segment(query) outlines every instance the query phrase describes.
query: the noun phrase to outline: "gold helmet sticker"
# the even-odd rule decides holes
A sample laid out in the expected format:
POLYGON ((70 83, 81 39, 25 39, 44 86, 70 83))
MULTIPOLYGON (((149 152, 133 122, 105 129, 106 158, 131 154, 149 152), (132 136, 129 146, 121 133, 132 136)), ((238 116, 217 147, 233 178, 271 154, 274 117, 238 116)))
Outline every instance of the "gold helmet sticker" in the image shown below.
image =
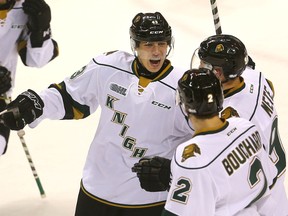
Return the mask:
POLYGON ((141 19, 141 16, 139 15, 134 19, 134 23, 138 23, 141 19))
POLYGON ((215 49, 215 51, 216 53, 224 51, 224 47, 223 44, 218 44, 215 49))
POLYGON ((187 80, 188 76, 188 74, 184 74, 181 79, 181 81, 183 81, 187 80))

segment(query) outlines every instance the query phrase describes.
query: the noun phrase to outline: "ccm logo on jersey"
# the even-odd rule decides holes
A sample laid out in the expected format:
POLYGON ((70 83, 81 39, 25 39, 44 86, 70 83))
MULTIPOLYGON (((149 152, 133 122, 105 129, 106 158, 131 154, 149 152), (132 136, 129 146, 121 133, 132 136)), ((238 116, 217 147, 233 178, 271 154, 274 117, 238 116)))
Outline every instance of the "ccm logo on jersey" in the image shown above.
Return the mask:
MULTIPOLYGON (((14 29, 23 29, 25 25, 21 24, 12 24, 11 28, 14 29)), ((2 27, 2 25, 3 25, 5 21, 3 23, 2 19, 0 23, 2 27)))
POLYGON ((167 105, 166 105, 156 101, 152 101, 152 104, 159 107, 166 109, 170 109, 172 107, 167 105))

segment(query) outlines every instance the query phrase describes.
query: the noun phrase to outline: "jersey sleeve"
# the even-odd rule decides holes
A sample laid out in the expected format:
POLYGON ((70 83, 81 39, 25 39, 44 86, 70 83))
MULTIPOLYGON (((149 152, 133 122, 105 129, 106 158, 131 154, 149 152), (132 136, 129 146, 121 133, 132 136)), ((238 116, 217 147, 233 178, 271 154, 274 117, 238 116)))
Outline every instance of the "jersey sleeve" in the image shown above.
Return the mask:
POLYGON ((186 216, 191 215, 215 215, 215 205, 217 197, 217 191, 210 174, 208 169, 195 170, 191 169, 187 169, 178 165, 173 157, 171 167, 173 175, 173 178, 165 207, 165 215, 169 215, 170 212, 176 215, 186 216))
POLYGON ((30 128, 33 128, 37 126, 41 122, 45 119, 57 120, 63 118, 65 114, 65 110, 63 102, 61 95, 57 90, 52 88, 48 88, 40 92, 39 95, 43 101, 44 103, 43 114, 33 122, 30 124, 29 125, 30 128))
POLYGON ((97 69, 96 72, 92 60, 90 63, 74 73, 70 76, 65 78, 62 82, 58 83, 51 84, 48 89, 43 90, 39 94, 44 103, 44 108, 42 116, 41 116, 31 124, 28 126, 33 127, 38 125, 42 120, 47 119, 55 120, 74 119, 81 119, 85 118, 95 111, 98 107, 98 82, 97 69))
POLYGON ((21 38, 18 43, 18 52, 21 59, 24 65, 31 67, 35 67, 40 68, 44 66, 59 55, 59 48, 57 43, 54 39, 50 38, 44 41, 42 47, 32 48, 29 35, 28 32, 28 28, 24 29, 22 33, 21 38))

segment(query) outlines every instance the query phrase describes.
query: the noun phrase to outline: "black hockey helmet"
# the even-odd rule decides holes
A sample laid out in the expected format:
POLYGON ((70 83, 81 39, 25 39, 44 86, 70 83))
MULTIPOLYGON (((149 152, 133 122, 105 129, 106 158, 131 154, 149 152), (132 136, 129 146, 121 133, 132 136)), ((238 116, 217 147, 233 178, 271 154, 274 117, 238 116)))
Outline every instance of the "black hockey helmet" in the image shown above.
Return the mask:
POLYGON ((136 41, 145 41, 149 42, 156 41, 167 41, 170 43, 172 35, 172 31, 170 26, 166 20, 159 11, 154 13, 139 13, 133 18, 129 33, 131 38, 136 41))
POLYGON ((248 62, 248 58, 247 51, 244 44, 237 38, 235 36, 222 34, 223 35, 215 35, 209 37, 201 43, 198 51, 198 55, 201 60, 210 64, 214 67, 215 66, 221 67, 223 69, 223 73, 226 80, 233 79, 241 75, 245 68, 248 62))
POLYGON ((201 116, 216 115, 222 110, 223 106, 223 95, 222 86, 220 80, 216 77, 212 71, 205 68, 198 69, 191 69, 185 72, 178 82, 177 97, 180 103, 185 109, 188 114, 192 114, 197 116, 201 116))

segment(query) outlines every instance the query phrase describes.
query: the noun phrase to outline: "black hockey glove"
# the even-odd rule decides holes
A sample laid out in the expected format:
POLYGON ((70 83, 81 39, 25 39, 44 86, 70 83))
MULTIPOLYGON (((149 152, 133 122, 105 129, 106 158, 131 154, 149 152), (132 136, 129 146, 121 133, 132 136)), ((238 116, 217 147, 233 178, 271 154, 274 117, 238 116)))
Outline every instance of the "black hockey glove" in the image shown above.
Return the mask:
POLYGON ((138 163, 134 164, 132 168, 132 172, 136 172, 140 182, 141 188, 142 188, 147 191, 151 192, 164 191, 168 190, 170 186, 170 168, 171 160, 164 158, 156 156, 152 158, 145 158, 140 159, 138 163))
POLYGON ((0 94, 3 94, 7 92, 11 87, 11 73, 6 67, 0 66, 0 94))
POLYGON ((28 90, 20 94, 17 98, 7 105, 7 112, 3 113, 1 117, 5 125, 12 130, 18 130, 22 129, 28 124, 29 124, 43 114, 44 103, 43 102, 39 95, 32 90, 28 90))
POLYGON ((28 26, 31 31, 31 38, 30 36, 32 48, 33 47, 41 47, 44 41, 50 38, 51 36, 50 21, 51 23, 51 11, 49 5, 43 0, 24 0, 26 1, 22 4, 24 13, 26 13, 27 14, 29 18, 29 22, 28 26))

